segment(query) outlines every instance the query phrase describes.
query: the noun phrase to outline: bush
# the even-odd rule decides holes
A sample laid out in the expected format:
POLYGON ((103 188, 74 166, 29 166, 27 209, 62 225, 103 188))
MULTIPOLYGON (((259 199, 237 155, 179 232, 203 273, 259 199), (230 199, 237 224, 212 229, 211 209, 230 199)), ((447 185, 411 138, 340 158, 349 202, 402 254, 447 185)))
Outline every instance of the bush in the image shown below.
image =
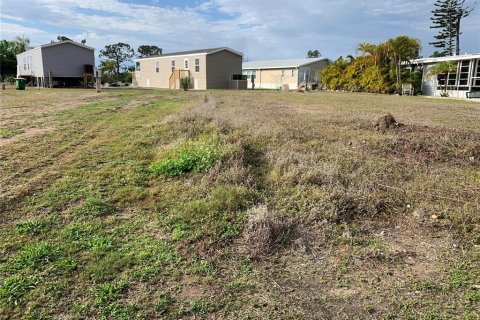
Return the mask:
POLYGON ((152 171, 158 174, 164 174, 170 176, 180 176, 192 172, 206 172, 221 158, 221 153, 216 145, 209 141, 187 141, 185 144, 167 154, 163 160, 159 163, 151 166, 152 171))
POLYGON ((186 91, 190 88, 191 82, 190 78, 188 77, 184 77, 180 79, 180 83, 182 88, 186 91))
POLYGON ((15 82, 15 76, 11 75, 7 75, 4 79, 4 81, 10 84, 11 85, 13 85, 15 82))

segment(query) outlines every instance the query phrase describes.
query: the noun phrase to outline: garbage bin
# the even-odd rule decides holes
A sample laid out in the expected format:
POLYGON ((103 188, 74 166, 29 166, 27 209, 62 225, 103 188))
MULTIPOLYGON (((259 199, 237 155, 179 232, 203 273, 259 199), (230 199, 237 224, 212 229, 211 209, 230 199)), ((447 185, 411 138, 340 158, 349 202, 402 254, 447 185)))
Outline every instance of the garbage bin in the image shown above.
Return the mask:
POLYGON ((26 83, 26 79, 22 78, 15 78, 16 89, 19 90, 25 90, 26 83))

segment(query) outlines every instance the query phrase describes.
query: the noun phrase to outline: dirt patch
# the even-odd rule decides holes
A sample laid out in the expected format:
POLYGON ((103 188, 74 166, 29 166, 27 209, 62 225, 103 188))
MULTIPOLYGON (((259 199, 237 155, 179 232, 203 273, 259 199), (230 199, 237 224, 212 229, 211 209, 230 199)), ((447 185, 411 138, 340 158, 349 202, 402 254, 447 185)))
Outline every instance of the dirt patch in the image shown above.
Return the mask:
POLYGON ((404 124, 397 122, 395 118, 390 114, 388 114, 378 119, 377 120, 375 124, 375 129, 378 131, 384 132, 388 130, 399 128, 404 126, 404 124))
POLYGON ((5 145, 9 143, 21 140, 21 139, 30 138, 46 133, 54 131, 54 127, 47 127, 45 128, 29 128, 27 129, 22 133, 9 138, 0 138, 0 145, 5 145))

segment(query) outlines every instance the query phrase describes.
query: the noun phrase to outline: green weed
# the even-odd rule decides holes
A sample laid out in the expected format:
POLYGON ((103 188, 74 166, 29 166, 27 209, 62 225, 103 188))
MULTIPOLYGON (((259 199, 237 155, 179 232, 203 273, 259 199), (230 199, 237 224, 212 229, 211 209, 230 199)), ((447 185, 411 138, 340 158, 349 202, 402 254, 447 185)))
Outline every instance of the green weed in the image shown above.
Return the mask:
POLYGON ((209 261, 205 260, 201 260, 192 265, 191 270, 192 273, 197 275, 204 276, 213 276, 217 273, 217 269, 214 265, 214 264, 209 261))
POLYGON ((126 285, 122 283, 103 283, 105 284, 100 284, 98 288, 97 289, 97 295, 94 301, 96 305, 103 305, 116 301, 120 298, 120 294, 126 287, 126 285))
POLYGON ((22 131, 18 129, 8 128, 0 128, 0 138, 10 138, 19 134, 23 132, 22 131))
POLYGON ((29 220, 23 221, 19 223, 15 226, 15 230, 19 233, 34 235, 38 235, 39 234, 50 229, 52 225, 52 221, 47 219, 36 219, 32 220, 29 220))
POLYGON ((191 309, 191 312, 195 315, 205 315, 209 313, 211 309, 212 309, 210 304, 206 301, 202 299, 193 299, 190 305, 191 309))
POLYGON ((448 282, 449 286, 454 288, 463 287, 472 282, 474 277, 471 270, 465 265, 459 265, 449 270, 449 277, 448 282))
POLYGON ((245 289, 250 287, 250 285, 245 279, 239 278, 241 279, 236 279, 227 283, 226 287, 227 289, 228 290, 232 292, 239 292, 245 289))
POLYGON ((29 320, 48 320, 53 319, 45 312, 40 312, 34 311, 36 312, 28 313, 27 312, 26 319, 29 320))
POLYGON ((55 247, 47 242, 43 242, 38 244, 30 245, 25 246, 20 252, 14 259, 14 264, 15 268, 19 269, 32 268, 36 268, 43 264, 52 262, 58 259, 60 254, 59 250, 55 247))
POLYGON ((222 153, 218 145, 209 140, 201 141, 190 141, 192 140, 186 142, 177 148, 165 154, 160 162, 151 166, 151 170, 157 174, 163 174, 169 176, 181 176, 191 172, 197 173, 202 172, 207 172, 221 157, 222 153))
POLYGON ((94 235, 93 237, 88 240, 88 248, 95 252, 104 252, 109 250, 113 248, 113 238, 109 236, 101 235, 94 235))
POLYGON ((28 293, 36 287, 37 283, 36 278, 26 278, 22 276, 16 275, 6 279, 2 284, 0 288, 0 305, 13 305, 15 306, 21 304, 28 293))
POLYGON ((66 257, 68 258, 61 259, 55 262, 54 264, 60 272, 68 272, 76 269, 78 265, 77 261, 72 257, 66 257))
POLYGON ((113 251, 111 252, 107 252, 103 257, 98 257, 93 261, 92 261, 85 266, 83 276, 98 281, 109 281, 113 280, 124 270, 130 266, 134 264, 134 255, 130 253, 113 251))
POLYGON ((168 292, 167 292, 162 291, 157 293, 158 299, 155 303, 155 307, 156 311, 162 314, 166 312, 168 308, 175 300, 168 292))
POLYGON ((124 306, 117 302, 121 296, 122 291, 127 288, 126 284, 122 283, 104 283, 99 286, 97 290, 97 294, 94 301, 101 319, 131 319, 133 315, 134 309, 132 306, 124 306))

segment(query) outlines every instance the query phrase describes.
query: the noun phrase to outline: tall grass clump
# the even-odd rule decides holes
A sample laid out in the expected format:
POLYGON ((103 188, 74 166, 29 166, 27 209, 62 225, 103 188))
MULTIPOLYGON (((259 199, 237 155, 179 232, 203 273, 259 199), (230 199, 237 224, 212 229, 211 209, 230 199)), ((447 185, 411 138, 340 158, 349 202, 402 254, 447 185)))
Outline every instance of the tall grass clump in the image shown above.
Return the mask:
POLYGON ((207 140, 193 141, 189 140, 178 147, 171 150, 166 153, 159 162, 152 165, 151 169, 154 173, 170 176, 180 176, 191 172, 195 173, 206 172, 216 164, 220 159, 222 155, 222 152, 219 146, 211 140, 207 140))
POLYGON ((22 303, 24 298, 31 290, 35 288, 36 284, 37 284, 34 278, 27 278, 20 276, 16 275, 6 279, 0 286, 0 306, 5 306, 12 305, 16 306, 22 303))

